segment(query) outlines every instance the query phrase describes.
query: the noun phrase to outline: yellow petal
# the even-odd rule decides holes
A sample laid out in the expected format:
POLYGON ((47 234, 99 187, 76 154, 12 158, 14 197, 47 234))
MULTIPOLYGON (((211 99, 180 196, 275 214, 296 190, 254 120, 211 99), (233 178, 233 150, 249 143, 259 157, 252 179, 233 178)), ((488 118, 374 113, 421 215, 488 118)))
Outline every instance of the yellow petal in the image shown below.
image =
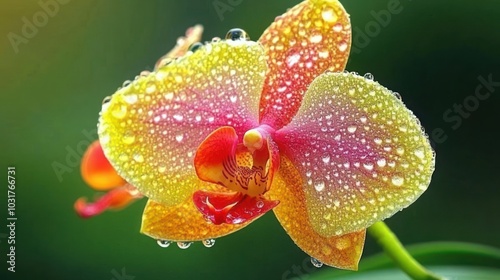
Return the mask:
POLYGON ((205 219, 195 206, 192 199, 187 199, 185 202, 175 206, 164 206, 153 201, 149 200, 144 211, 142 220, 141 233, 158 240, 179 241, 199 241, 207 239, 212 239, 224 236, 234 232, 248 225, 252 221, 240 224, 225 224, 215 225, 205 219))
POLYGON ((360 231, 339 236, 325 237, 316 232, 309 220, 305 197, 303 190, 303 182, 300 174, 287 158, 282 156, 280 169, 272 186, 267 196, 276 200, 280 200, 280 204, 274 209, 276 216, 286 231, 292 239, 304 252, 325 264, 331 266, 344 269, 357 270, 359 260, 362 253, 366 230, 360 230, 360 231))
POLYGON ((147 76, 140 77, 130 85, 117 91, 107 103, 103 104, 98 132, 104 153, 118 173, 143 194, 157 202, 169 206, 181 203, 197 189, 207 185, 198 179, 193 168, 193 158, 199 144, 215 129, 222 126, 232 126, 241 139, 247 130, 257 126, 258 103, 266 69, 265 57, 262 47, 256 42, 240 40, 210 43, 198 49, 195 53, 190 52, 147 76))

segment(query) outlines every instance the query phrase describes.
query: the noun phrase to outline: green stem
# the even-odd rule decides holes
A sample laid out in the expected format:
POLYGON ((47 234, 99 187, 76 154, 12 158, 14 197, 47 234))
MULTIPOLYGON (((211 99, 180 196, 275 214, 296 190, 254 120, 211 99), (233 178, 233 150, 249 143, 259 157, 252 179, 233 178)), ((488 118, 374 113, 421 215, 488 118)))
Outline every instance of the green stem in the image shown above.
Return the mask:
POLYGON ((373 236, 389 257, 391 257, 396 264, 398 266, 409 276, 413 279, 418 280, 440 280, 444 278, 435 275, 426 269, 409 254, 395 235, 385 223, 380 221, 368 228, 368 232, 373 236))

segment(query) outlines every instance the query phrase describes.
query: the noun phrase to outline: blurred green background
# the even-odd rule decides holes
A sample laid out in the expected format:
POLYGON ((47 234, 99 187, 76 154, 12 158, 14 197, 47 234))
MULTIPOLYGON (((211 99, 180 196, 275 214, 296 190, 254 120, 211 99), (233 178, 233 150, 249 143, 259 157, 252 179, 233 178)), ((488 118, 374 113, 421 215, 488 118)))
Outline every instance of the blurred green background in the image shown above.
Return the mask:
MULTIPOLYGON (((66 4, 58 4, 59 10, 27 40, 14 46, 9 39, 10 32, 21 35, 25 17, 31 21, 37 12, 43 11, 38 1, 3 0, 0 14, 0 73, 2 77, 0 111, 2 136, 0 155, 3 181, 0 193, 0 234, 6 233, 6 188, 7 166, 15 166, 17 181, 16 274, 7 272, 7 243, 4 235, 0 235, 0 279, 121 279, 122 269, 137 280, 150 279, 291 279, 296 273, 287 273, 296 264, 304 272, 316 272, 306 259, 307 255, 294 245, 271 213, 242 230, 217 241, 213 248, 208 249, 197 243, 185 251, 173 246, 163 250, 153 240, 138 233, 145 199, 120 212, 107 213, 89 220, 82 220, 73 212, 73 203, 80 196, 92 197, 95 193, 82 182, 77 165, 67 161, 68 151, 80 149, 88 143, 82 131, 95 129, 102 99, 116 90, 124 80, 131 79, 143 69, 152 70, 157 59, 174 45, 177 37, 184 34, 187 27, 200 22, 205 27, 204 40, 223 35, 232 27, 242 27, 256 40, 273 19, 300 1, 273 0, 119 1, 90 1, 65 0, 66 4), (66 165, 71 170, 58 177, 53 168, 54 161, 66 165), (231 8, 220 15, 213 5, 229 4, 231 8)), ((343 4, 351 16, 357 51, 351 55, 347 69, 362 73, 371 72, 380 83, 401 94, 406 104, 421 120, 428 133, 441 129, 446 136, 436 137, 437 166, 430 188, 415 204, 386 221, 405 244, 443 240, 475 242, 500 247, 500 180, 498 174, 500 158, 497 134, 499 127, 500 85, 481 89, 481 94, 490 96, 474 104, 474 95, 482 77, 500 82, 500 1, 422 1, 400 0, 401 12, 392 16, 388 24, 377 23, 374 14, 387 9, 389 0, 367 1, 343 0, 343 4), (470 112, 462 116, 450 110, 465 101, 470 112), (444 113, 454 120, 443 118, 444 113)), ((368 236, 364 256, 381 251, 368 236)), ((295 279, 306 279, 307 274, 295 279)))

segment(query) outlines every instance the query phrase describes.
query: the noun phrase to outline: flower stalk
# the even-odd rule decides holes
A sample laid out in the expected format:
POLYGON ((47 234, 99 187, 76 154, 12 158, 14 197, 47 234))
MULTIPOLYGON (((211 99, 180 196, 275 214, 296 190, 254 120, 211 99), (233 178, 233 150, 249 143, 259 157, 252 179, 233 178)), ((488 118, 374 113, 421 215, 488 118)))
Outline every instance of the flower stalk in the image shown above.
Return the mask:
POLYGON ((442 280, 446 278, 435 275, 424 267, 408 253, 397 237, 384 222, 380 221, 367 228, 369 233, 383 249, 388 256, 395 262, 397 266, 413 279, 418 280, 442 280))

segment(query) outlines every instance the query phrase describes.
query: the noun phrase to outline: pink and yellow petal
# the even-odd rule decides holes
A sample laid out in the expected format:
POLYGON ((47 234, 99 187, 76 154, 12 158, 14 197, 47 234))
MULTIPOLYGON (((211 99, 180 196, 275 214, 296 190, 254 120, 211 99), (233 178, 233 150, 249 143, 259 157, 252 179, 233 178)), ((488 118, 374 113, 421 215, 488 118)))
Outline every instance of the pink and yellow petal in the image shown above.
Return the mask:
POLYGON ((122 186, 127 182, 120 176, 117 173, 106 158, 99 142, 96 140, 88 147, 83 156, 81 163, 81 172, 83 180, 94 189, 99 190, 107 190, 122 186))
POLYGON ((324 236, 334 236, 358 231, 390 216, 411 204, 424 192, 429 185, 434 168, 434 154, 426 134, 415 116, 394 93, 374 81, 349 73, 325 73, 317 78, 311 85, 298 113, 289 125, 276 133, 275 139, 282 153, 290 159, 300 172, 302 179, 309 219, 316 232, 324 236))
POLYGON ((277 17, 275 21, 263 34, 259 40, 265 48, 269 67, 260 104, 260 118, 262 123, 267 124, 275 128, 279 129, 289 123, 299 108, 304 94, 312 80, 326 70, 337 71, 342 71, 346 65, 350 49, 351 39, 351 28, 349 16, 337 0, 309 0, 301 3, 292 8, 282 15, 277 17))
POLYGON ((222 41, 208 44, 175 60, 147 76, 141 77, 128 86, 117 91, 108 103, 103 104, 98 130, 101 144, 106 155, 119 174, 146 196, 166 206, 171 206, 184 202, 195 190, 207 185, 197 178, 192 164, 194 155, 199 144, 215 129, 222 126, 233 126, 240 138, 249 129, 257 125, 258 103, 266 69, 265 57, 262 48, 257 42, 241 41, 222 41))
POLYGON ((321 235, 315 230, 308 217, 308 213, 303 186, 303 179, 299 172, 286 157, 281 157, 281 166, 271 189, 266 196, 280 201, 280 205, 273 209, 277 218, 286 231, 295 243, 305 252, 312 257, 327 265, 344 269, 356 270, 362 253, 365 237, 365 230, 363 230, 339 236, 326 237, 321 235))

